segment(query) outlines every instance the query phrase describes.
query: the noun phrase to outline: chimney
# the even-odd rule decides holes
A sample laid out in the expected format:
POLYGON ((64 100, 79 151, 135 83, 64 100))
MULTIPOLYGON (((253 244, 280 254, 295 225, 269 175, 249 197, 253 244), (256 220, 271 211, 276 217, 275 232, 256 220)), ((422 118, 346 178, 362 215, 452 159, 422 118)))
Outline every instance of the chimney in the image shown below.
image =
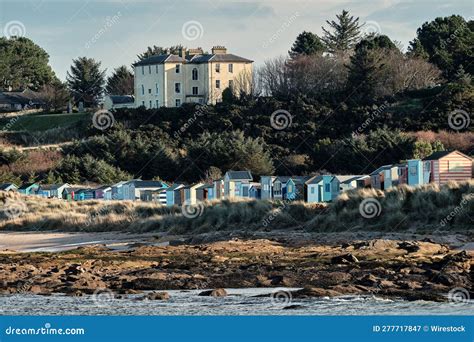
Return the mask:
POLYGON ((204 53, 202 48, 200 47, 196 48, 192 48, 187 50, 186 55, 190 57, 192 57, 198 55, 202 55, 204 53))
POLYGON ((225 54, 227 53, 227 49, 223 46, 214 46, 212 49, 212 54, 225 54))
POLYGON ((185 58, 187 53, 187 49, 186 47, 182 47, 182 45, 179 49, 179 56, 183 58, 185 58))

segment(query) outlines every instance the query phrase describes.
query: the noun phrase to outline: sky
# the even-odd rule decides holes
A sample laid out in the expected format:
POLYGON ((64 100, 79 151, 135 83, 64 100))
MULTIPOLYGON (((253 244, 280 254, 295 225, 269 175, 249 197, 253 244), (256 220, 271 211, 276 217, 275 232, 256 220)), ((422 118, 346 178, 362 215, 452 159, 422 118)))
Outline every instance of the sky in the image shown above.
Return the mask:
POLYGON ((268 0, 258 1, 196 0, 192 1, 160 0, 151 1, 131 0, 0 0, 0 36, 21 35, 30 38, 49 53, 51 65, 59 78, 63 81, 74 57, 87 56, 100 61, 110 74, 113 69, 121 65, 131 65, 136 59, 136 55, 153 45, 166 46, 181 44, 190 48, 201 47, 209 52, 214 45, 225 45, 229 52, 254 60, 258 66, 267 59, 286 54, 298 34, 305 30, 321 35, 323 26, 327 26, 325 21, 334 19, 344 8, 365 23, 364 30, 388 35, 391 39, 399 41, 405 49, 416 34, 416 29, 426 22, 440 16, 458 14, 474 20, 474 0, 414 0, 410 1, 388 0, 362 0, 350 1, 328 0, 268 0))

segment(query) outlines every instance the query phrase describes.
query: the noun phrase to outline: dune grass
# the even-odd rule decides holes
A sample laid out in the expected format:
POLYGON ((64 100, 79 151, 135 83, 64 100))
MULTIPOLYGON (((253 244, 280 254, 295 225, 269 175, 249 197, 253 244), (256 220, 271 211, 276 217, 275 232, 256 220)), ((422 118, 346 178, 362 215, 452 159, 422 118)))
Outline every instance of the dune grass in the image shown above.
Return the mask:
POLYGON ((351 191, 342 194, 336 202, 328 204, 310 204, 298 201, 290 202, 279 201, 231 200, 204 202, 193 208, 188 208, 195 218, 184 215, 181 206, 166 207, 154 203, 122 201, 94 201, 72 202, 1 192, 0 201, 3 205, 3 209, 0 213, 0 229, 7 230, 111 231, 144 232, 160 231, 181 234, 239 230, 246 231, 288 229, 297 229, 316 232, 355 231, 409 231, 424 233, 438 231, 465 232, 474 228, 474 181, 464 183, 453 183, 439 187, 432 184, 414 188, 403 186, 391 189, 385 192, 373 189, 366 189, 351 191))

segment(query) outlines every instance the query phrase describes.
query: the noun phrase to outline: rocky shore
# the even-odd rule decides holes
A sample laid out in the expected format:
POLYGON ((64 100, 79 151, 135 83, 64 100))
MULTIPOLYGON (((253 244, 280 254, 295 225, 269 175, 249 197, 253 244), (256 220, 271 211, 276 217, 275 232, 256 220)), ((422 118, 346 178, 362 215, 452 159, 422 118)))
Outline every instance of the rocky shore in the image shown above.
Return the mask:
POLYGON ((291 293, 294 298, 329 297, 344 295, 369 295, 410 300, 447 301, 450 290, 463 287, 472 297, 474 280, 472 256, 467 251, 454 250, 447 246, 427 239, 418 241, 376 239, 335 243, 297 242, 285 243, 262 239, 244 240, 234 240, 196 244, 186 244, 162 247, 139 244, 124 250, 116 250, 97 245, 68 251, 52 253, 0 253, 0 295, 31 293, 42 295, 61 293, 73 296, 92 294, 101 289, 113 291, 119 297, 146 291, 156 291, 155 294, 146 292, 147 299, 165 300, 170 297, 163 291, 177 289, 203 289, 202 295, 225 296, 225 288, 275 287, 303 288, 291 293), (204 289, 215 289, 206 293, 204 289))

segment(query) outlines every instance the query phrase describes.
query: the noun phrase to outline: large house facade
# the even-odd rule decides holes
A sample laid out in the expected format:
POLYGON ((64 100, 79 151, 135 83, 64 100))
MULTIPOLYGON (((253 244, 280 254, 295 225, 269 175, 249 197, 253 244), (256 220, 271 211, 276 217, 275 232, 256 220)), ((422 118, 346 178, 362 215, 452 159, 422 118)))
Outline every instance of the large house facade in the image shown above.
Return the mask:
POLYGON ((179 55, 171 54, 156 55, 149 57, 134 64, 135 107, 143 106, 147 108, 178 107, 187 102, 205 104, 214 104, 222 100, 222 93, 227 87, 237 92, 249 92, 252 81, 252 67, 253 61, 236 55, 227 53, 227 48, 220 46, 214 46, 211 54, 205 53, 201 48, 195 49, 181 49, 179 55))

